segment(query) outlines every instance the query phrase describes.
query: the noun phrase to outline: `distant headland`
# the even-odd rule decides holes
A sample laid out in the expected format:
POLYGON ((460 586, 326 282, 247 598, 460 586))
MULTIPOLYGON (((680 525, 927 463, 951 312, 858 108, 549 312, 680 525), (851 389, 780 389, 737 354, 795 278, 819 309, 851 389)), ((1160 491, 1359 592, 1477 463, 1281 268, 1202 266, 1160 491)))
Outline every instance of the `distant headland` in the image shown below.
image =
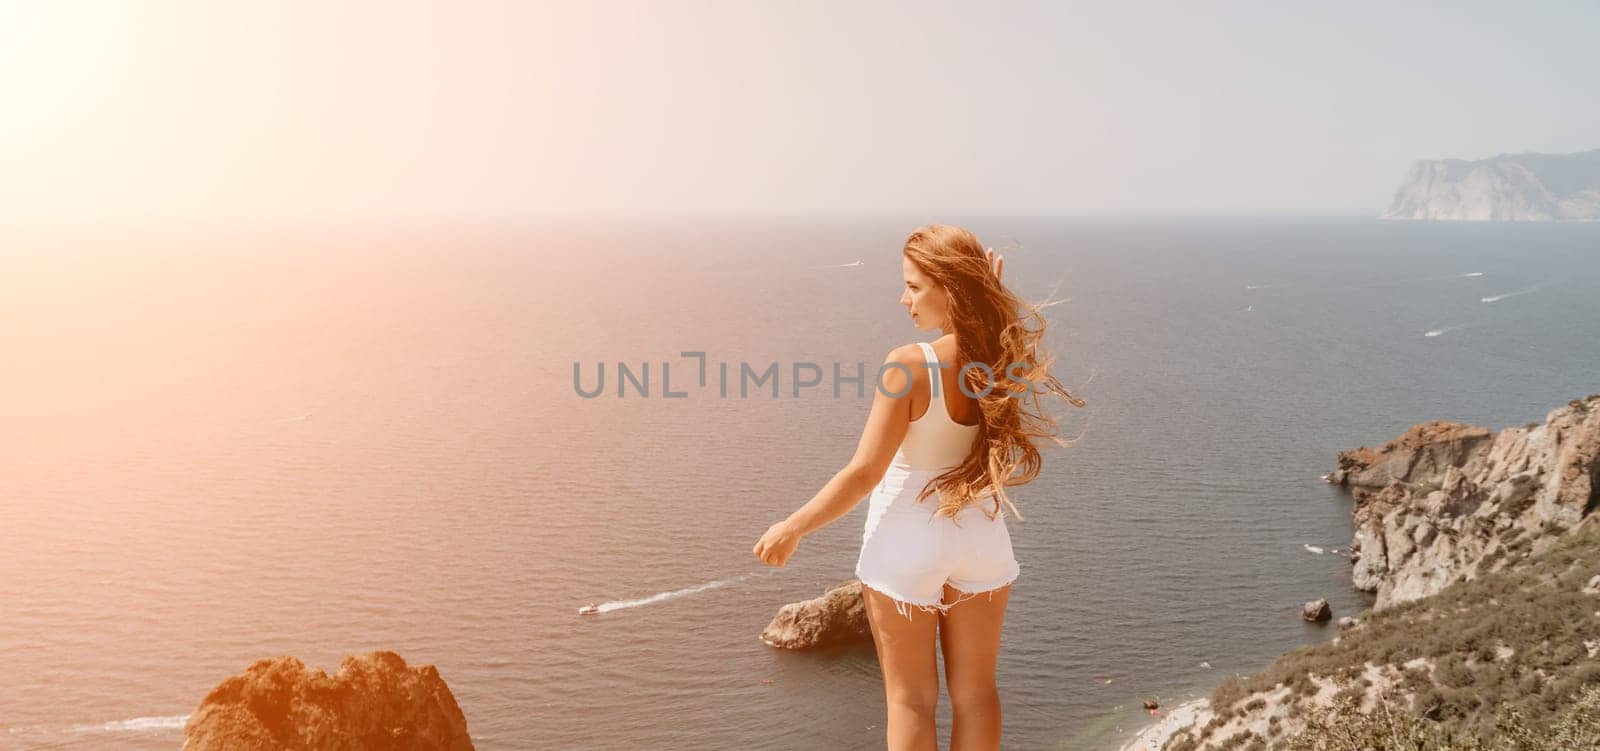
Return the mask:
POLYGON ((1505 154, 1476 161, 1454 159, 1418 161, 1412 166, 1399 187, 1388 210, 1379 216, 1383 219, 1540 222, 1545 221, 1600 221, 1600 149, 1570 154, 1505 154))

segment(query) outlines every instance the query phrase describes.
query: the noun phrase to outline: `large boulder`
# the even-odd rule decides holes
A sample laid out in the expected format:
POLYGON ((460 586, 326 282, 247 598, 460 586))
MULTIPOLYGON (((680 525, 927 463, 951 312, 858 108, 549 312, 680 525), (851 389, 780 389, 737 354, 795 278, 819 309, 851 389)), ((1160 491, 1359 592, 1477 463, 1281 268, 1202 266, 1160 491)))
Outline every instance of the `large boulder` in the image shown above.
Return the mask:
POLYGON ((1332 614, 1330 605, 1326 597, 1304 603, 1302 610, 1302 619, 1309 622, 1326 622, 1331 618, 1332 614))
POLYGON ((333 677, 320 670, 308 671, 300 660, 287 656, 257 661, 244 671, 223 681, 206 696, 186 724, 184 751, 373 751, 388 749, 412 751, 472 751, 465 716, 434 666, 408 667, 403 659, 390 651, 346 657, 333 677))
POLYGON ((761 640, 771 646, 790 649, 808 648, 872 639, 859 580, 851 580, 831 589, 820 597, 784 605, 761 634, 761 640))

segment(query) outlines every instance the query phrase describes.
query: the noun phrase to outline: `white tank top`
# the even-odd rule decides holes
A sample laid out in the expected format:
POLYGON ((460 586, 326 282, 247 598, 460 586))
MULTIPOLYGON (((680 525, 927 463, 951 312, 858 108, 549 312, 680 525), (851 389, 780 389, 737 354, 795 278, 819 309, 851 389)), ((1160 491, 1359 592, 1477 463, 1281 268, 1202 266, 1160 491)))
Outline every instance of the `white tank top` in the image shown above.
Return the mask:
MULTIPOLYGON (((963 425, 954 421, 950 416, 942 386, 942 369, 932 367, 938 361, 933 346, 927 342, 917 342, 923 351, 930 380, 930 402, 923 416, 911 422, 899 449, 891 463, 905 469, 932 470, 945 470, 960 464, 966 459, 980 430, 980 425, 963 425)), ((954 364, 945 364, 946 369, 954 364)))

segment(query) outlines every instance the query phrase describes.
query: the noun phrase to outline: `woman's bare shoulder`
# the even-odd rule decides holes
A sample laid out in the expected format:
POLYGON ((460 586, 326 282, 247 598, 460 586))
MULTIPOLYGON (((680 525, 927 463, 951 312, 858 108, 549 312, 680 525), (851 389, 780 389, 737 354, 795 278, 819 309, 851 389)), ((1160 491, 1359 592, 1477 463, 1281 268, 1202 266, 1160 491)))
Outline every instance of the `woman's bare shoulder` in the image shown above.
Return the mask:
POLYGON ((906 389, 906 384, 917 382, 919 372, 926 370, 923 366, 926 361, 919 345, 913 342, 895 347, 886 354, 879 370, 880 383, 889 395, 899 397, 910 393, 906 389))
POLYGON ((911 342, 893 348, 885 355, 884 363, 895 362, 910 364, 921 363, 924 359, 921 348, 917 342, 911 342))

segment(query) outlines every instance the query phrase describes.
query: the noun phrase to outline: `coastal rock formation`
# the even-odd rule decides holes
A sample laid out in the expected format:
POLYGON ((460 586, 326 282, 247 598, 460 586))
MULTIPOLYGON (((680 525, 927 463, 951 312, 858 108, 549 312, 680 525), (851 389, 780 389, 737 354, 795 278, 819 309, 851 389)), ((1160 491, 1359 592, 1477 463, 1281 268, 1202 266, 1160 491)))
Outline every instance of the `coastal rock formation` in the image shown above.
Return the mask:
POLYGON ((1572 154, 1506 154, 1475 162, 1456 159, 1418 161, 1407 173, 1382 219, 1541 221, 1600 221, 1600 149, 1572 154))
MULTIPOLYGON (((1257 674, 1228 678, 1208 697, 1176 706, 1167 721, 1147 727, 1123 750, 1201 751, 1284 746, 1296 734, 1318 732, 1306 719, 1348 699, 1359 716, 1373 716, 1380 705, 1428 733, 1459 733, 1487 739, 1501 732, 1497 708, 1515 705, 1539 749, 1575 747, 1543 736, 1559 713, 1578 716, 1594 711, 1581 692, 1600 675, 1600 606, 1600 512, 1600 393, 1549 411, 1544 422, 1494 432, 1454 422, 1420 423, 1384 446, 1344 451, 1327 481, 1349 487, 1356 500, 1352 579, 1356 586, 1379 594, 1373 611, 1340 620, 1336 638, 1294 649, 1257 674)), ((1328 739, 1316 735, 1299 747, 1324 748, 1328 739)))
POLYGON ((1257 748, 1400 748, 1397 738, 1407 738, 1406 748, 1512 748, 1493 744, 1470 745, 1466 742, 1499 739, 1506 733, 1501 710, 1514 709, 1522 718, 1513 722, 1521 739, 1515 748, 1542 751, 1594 748, 1600 729, 1577 742, 1552 730, 1563 716, 1595 726, 1595 688, 1600 685, 1600 610, 1585 584, 1600 577, 1600 515, 1591 515, 1547 550, 1490 573, 1460 582, 1440 593, 1367 615, 1333 639, 1292 650, 1258 673, 1227 678, 1209 696, 1174 707, 1168 720, 1143 729, 1122 751, 1222 751, 1257 748), (1342 702, 1350 702, 1353 716, 1334 709, 1342 702), (1385 737, 1390 743, 1366 745, 1359 741, 1385 737))
POLYGON ((1331 606, 1325 597, 1305 603, 1302 608, 1302 619, 1309 622, 1325 622, 1332 618, 1331 606))
POLYGON ((1355 520, 1357 527, 1351 549, 1353 586, 1377 594, 1375 610, 1433 594, 1451 583, 1502 567, 1521 557, 1541 552, 1594 511, 1600 498, 1600 398, 1599 393, 1548 412, 1544 423, 1492 432, 1479 427, 1442 421, 1419 424, 1377 449, 1363 447, 1341 453, 1328 481, 1350 487, 1356 500, 1355 520))
POLYGON ((822 596, 809 600, 784 605, 762 633, 760 639, 771 646, 790 649, 798 649, 872 639, 859 580, 851 580, 831 589, 822 596))
POLYGON ((463 712, 434 666, 408 667, 401 657, 389 651, 346 657, 333 677, 320 670, 310 671, 293 656, 259 660, 244 671, 223 681, 206 696, 187 722, 183 751, 250 751, 257 750, 376 751, 383 748, 415 751, 469 751, 473 749, 463 712))

